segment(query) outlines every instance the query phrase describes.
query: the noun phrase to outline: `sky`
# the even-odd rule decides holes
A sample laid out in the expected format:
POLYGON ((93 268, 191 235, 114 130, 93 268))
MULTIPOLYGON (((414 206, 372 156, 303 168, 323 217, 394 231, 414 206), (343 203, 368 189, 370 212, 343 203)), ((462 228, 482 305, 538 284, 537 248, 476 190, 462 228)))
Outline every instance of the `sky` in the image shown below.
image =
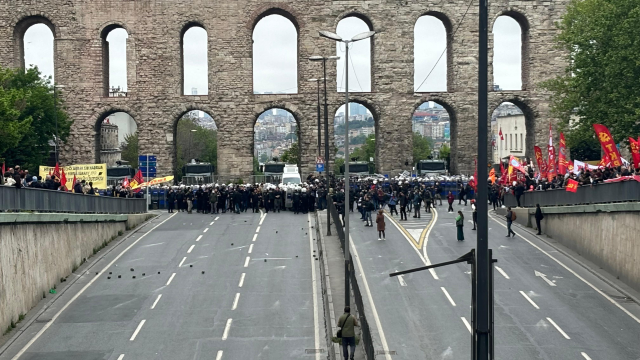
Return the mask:
MULTIPOLYGON (((254 92, 297 93, 296 30, 290 21, 279 15, 271 15, 264 18, 257 24, 253 34, 254 49, 254 92)), ((416 22, 414 36, 415 65, 414 89, 421 84, 419 91, 446 91, 446 53, 435 66, 437 60, 446 48, 445 28, 439 20, 430 16, 423 16, 416 22), (432 75, 426 75, 433 69, 432 75)), ((517 90, 521 88, 521 52, 512 50, 520 48, 521 32, 518 23, 510 17, 502 16, 496 21, 493 28, 495 52, 494 59, 494 83, 506 90, 517 90)), ((192 94, 192 88, 196 88, 198 94, 206 94, 208 90, 207 73, 207 35, 204 29, 195 27, 186 31, 184 41, 185 81, 184 88, 185 94, 192 94)), ((46 77, 53 74, 53 37, 48 27, 41 23, 29 28, 25 35, 25 64, 38 66, 46 77)), ((370 39, 353 43, 350 48, 349 91, 371 91, 370 39)), ((126 31, 118 28, 108 35, 110 50, 110 85, 126 89, 126 31)), ((358 18, 350 17, 339 22, 336 32, 343 38, 350 38, 355 35, 369 30, 366 24, 358 18)), ((336 65, 338 77, 335 87, 344 92, 344 44, 336 44, 336 55, 341 56, 336 65)))

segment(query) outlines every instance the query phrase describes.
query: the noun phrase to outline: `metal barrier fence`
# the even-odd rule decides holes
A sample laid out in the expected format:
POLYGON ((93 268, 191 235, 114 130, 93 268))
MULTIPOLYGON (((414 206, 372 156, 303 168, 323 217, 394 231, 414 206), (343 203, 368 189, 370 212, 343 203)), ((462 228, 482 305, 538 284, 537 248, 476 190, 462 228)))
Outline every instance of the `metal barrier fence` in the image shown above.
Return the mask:
MULTIPOLYGON (((600 184, 593 186, 580 186, 575 193, 566 191, 566 188, 541 191, 528 191, 523 193, 520 198, 520 207, 535 207, 536 203, 542 206, 563 206, 605 203, 626 202, 636 202, 640 201, 640 182, 634 180, 624 181, 625 182, 607 183, 600 184)), ((516 207, 518 204, 516 197, 509 193, 504 196, 504 206, 516 207)))
MULTIPOLYGON (((362 336, 361 340, 364 347, 367 359, 371 360, 375 359, 375 351, 373 346, 373 342, 370 330, 364 308, 364 305, 358 282, 354 268, 353 256, 350 256, 349 261, 351 271, 350 276, 351 287, 353 291, 354 299, 360 317, 359 319, 362 332, 362 336)), ((331 214, 332 219, 338 234, 343 251, 345 246, 345 235, 339 213, 332 201, 328 201, 328 208, 331 214)))
POLYGON ((19 189, 14 187, 6 186, 0 186, 0 211, 5 212, 33 211, 40 212, 77 213, 123 214, 140 213, 147 212, 146 199, 131 199, 111 197, 88 195, 42 189, 24 188, 19 189))

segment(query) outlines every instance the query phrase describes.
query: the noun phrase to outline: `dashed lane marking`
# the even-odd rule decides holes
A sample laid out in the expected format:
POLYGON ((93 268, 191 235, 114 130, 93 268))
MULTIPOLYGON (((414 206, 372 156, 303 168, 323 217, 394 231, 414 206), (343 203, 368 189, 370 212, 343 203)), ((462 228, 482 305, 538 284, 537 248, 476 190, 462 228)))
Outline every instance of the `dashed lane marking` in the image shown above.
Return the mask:
POLYGON ((222 359, 223 351, 221 350, 220 349, 217 353, 215 360, 220 360, 222 359))
POLYGON ((173 273, 169 279, 166 284, 166 286, 170 285, 170 284, 172 281, 176 274, 177 273, 173 273))
POLYGON ((495 266, 495 269, 499 271, 498 272, 507 279, 511 279, 510 278, 503 269, 497 266, 495 266))
POLYGON ((260 226, 258 226, 256 230, 256 233, 259 233, 260 229, 260 226))
POLYGON ((120 355, 117 360, 123 360, 125 355, 126 354, 120 354, 120 355))
POLYGON ((248 253, 251 254, 253 249, 254 244, 251 244, 249 248, 248 253))
POLYGON ((522 296, 535 308, 539 310, 540 309, 538 305, 528 296, 523 291, 519 291, 522 296))
POLYGON ((238 287, 242 287, 244 282, 246 273, 242 273, 238 286, 238 287))
POLYGON ((397 276, 397 277, 401 286, 407 286, 407 284, 404 279, 403 276, 404 275, 401 275, 397 276))
POLYGON ((245 268, 248 267, 249 261, 250 261, 250 257, 248 255, 245 260, 244 266, 245 268))
POLYGON ((191 253, 195 246, 196 245, 191 245, 191 246, 188 250, 187 252, 188 254, 191 253))
POLYGON ((581 352, 581 354, 585 360, 592 360, 585 352, 581 352))
POLYGON ((197 239, 196 238, 196 242, 200 241, 200 240, 203 236, 204 235, 199 235, 197 239))
POLYGON ((471 325, 470 324, 465 317, 461 317, 461 319, 467 328, 470 333, 472 333, 471 325))
POLYGON ((252 241, 255 242, 257 238, 258 234, 254 234, 252 241))
POLYGON ((157 298, 154 302, 151 307, 151 309, 154 309, 162 296, 162 294, 159 294, 157 298))
POLYGON ((560 332, 562 336, 569 340, 571 338, 552 320, 551 318, 547 317, 546 319, 560 332))
POLYGON ((213 220, 210 224, 211 227, 214 223, 213 220))
POLYGON ((187 258, 188 257, 183 257, 182 261, 180 262, 178 267, 181 267, 187 258))
POLYGON ((228 338, 228 334, 232 323, 232 319, 230 317, 227 321, 223 334, 221 340, 225 340, 228 338))
POLYGON ((203 232, 206 233, 209 229, 210 228, 205 228, 203 232))
POLYGON ((230 310, 235 310, 237 307, 240 296, 240 293, 236 293, 235 298, 233 302, 232 309, 230 310))
POLYGON ((220 218, 218 217, 217 217, 213 220, 216 221, 220 218))
POLYGON ((441 287, 441 289, 451 304, 451 305, 455 307, 456 305, 452 298, 448 292, 444 287, 441 287))
POLYGON ((146 321, 147 320, 142 320, 137 327, 135 331, 132 336, 131 335, 130 341, 134 341, 136 337, 142 328, 146 321))

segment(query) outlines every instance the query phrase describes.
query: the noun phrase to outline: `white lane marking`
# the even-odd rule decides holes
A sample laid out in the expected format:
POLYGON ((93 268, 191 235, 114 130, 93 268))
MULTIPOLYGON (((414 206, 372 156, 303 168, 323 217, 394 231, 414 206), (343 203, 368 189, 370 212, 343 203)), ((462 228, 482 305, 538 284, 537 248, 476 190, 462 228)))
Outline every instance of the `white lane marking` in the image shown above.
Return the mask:
POLYGON ((118 358, 117 360, 123 360, 125 355, 126 354, 121 354, 118 358))
MULTIPOLYGON (((638 323, 640 323, 640 319, 634 315, 628 310, 623 307, 602 291, 589 282, 566 265, 539 247, 529 240, 519 234, 515 234, 519 237, 526 241, 532 246, 553 260, 575 276, 582 281, 617 307, 638 323)), ((506 229, 507 227, 492 216, 491 217, 494 221, 506 229)))
MULTIPOLYGON (((371 306, 371 311, 373 312, 374 318, 376 325, 381 341, 383 349, 385 352, 385 360, 392 360, 391 356, 389 352, 389 348, 384 333, 379 316, 377 312, 367 280, 356 248, 354 244, 353 240, 350 235, 349 243, 352 253, 356 261, 364 286, 367 297, 371 306)), ((414 249, 416 248, 412 246, 414 249)))
POLYGON ((265 219, 267 215, 268 214, 263 214, 261 217, 261 219, 259 223, 259 225, 263 225, 262 224, 265 219))
POLYGON ((129 250, 148 234, 178 214, 175 213, 145 233, 126 248, 108 264, 100 271, 98 275, 94 277, 73 297, 52 317, 50 321, 46 323, 43 327, 11 360, 16 360, 25 353, 32 344, 51 326, 64 310, 66 310, 69 305, 84 293, 88 287, 94 283, 101 275, 117 261, 129 250))
POLYGON ((250 257, 248 255, 245 260, 244 266, 245 268, 248 267, 249 261, 250 261, 250 257))
POLYGON ((233 302, 232 309, 230 310, 235 310, 237 308, 238 300, 239 302, 240 293, 236 293, 236 294, 235 298, 233 302))
POLYGON ((147 320, 142 320, 137 327, 135 331, 132 336, 131 335, 130 341, 134 341, 136 337, 142 328, 146 321, 147 320))
POLYGON ((223 333, 222 340, 226 340, 228 338, 228 334, 230 329, 230 327, 232 323, 232 319, 230 317, 227 321, 225 328, 223 333))
MULTIPOLYGON (((429 260, 424 258, 424 257, 420 252, 413 244, 413 242, 409 239, 405 233, 395 221, 391 220, 389 220, 398 230, 400 232, 410 245, 410 247, 414 250, 425 265, 431 265, 430 261, 429 260)), ((434 269, 429 269, 430 272, 433 277, 437 280, 438 278, 436 274, 434 269)), ((386 214, 384 215, 388 218, 390 217, 386 214)), ((427 236, 428 238, 428 233, 427 236)))
POLYGON ((220 360, 222 359, 223 351, 221 350, 220 349, 217 353, 215 360, 220 360))
POLYGON ((592 360, 585 352, 581 352, 581 354, 584 358, 586 360, 592 360))
POLYGON ((472 333, 471 325, 470 324, 465 317, 461 317, 462 320, 465 325, 470 333, 472 333))
POLYGON ((242 273, 238 286, 238 287, 242 287, 245 279, 245 275, 247 274, 243 273, 242 273))
POLYGON ((211 227, 214 223, 213 220, 210 224, 211 227))
POLYGON ((175 276, 176 274, 177 273, 173 273, 166 284, 166 286, 170 285, 170 284, 175 276))
POLYGON ((200 241, 200 240, 203 236, 204 235, 199 235, 197 239, 196 238, 196 242, 200 241))
POLYGON ((548 317, 546 318, 566 339, 570 339, 570 337, 554 322, 551 318, 548 317))
POLYGON ((441 287, 441 289, 451 304, 455 307, 456 305, 452 298, 448 292, 444 287, 441 287))
MULTIPOLYGON (((434 228, 438 218, 438 212, 434 207, 433 212, 433 219, 431 225, 427 231, 423 245, 423 253, 425 260, 429 263, 426 265, 431 265, 431 262, 427 254, 427 245, 428 243, 431 230, 434 228)), ((435 271, 435 269, 429 269, 430 272, 432 276, 435 280, 439 279, 435 271)))
POLYGON ((253 249, 254 244, 251 244, 249 248, 248 253, 251 254, 253 249))
POLYGON ((539 309, 540 309, 538 305, 528 296, 523 291, 519 291, 520 293, 534 308, 539 309))
POLYGON ((256 230, 256 232, 257 234, 260 230, 260 226, 258 226, 256 230))
POLYGON ((217 221, 219 218, 219 216, 215 218, 214 221, 217 221))
POLYGON ((510 278, 503 269, 497 266, 495 266, 495 269, 503 275, 506 279, 510 279, 510 278))
POLYGON ((162 296, 162 294, 159 294, 157 298, 154 302, 151 307, 151 309, 154 309, 162 296))
POLYGON ((257 238, 258 234, 254 234, 252 241, 255 242, 257 238))
POLYGON ((206 233, 209 229, 210 228, 205 228, 203 232, 206 233))
POLYGON ((536 277, 541 277, 545 282, 551 286, 555 287, 556 285, 554 282, 548 279, 547 279, 546 275, 542 273, 535 270, 534 269, 534 273, 536 277))
POLYGON ((178 267, 181 267, 187 258, 188 257, 183 257, 182 261, 180 262, 178 267))
MULTIPOLYGON (((317 288, 317 283, 315 263, 314 253, 313 234, 310 227, 312 218, 310 213, 308 214, 309 226, 308 232, 309 238, 310 253, 309 253, 311 265, 312 285, 313 310, 314 328, 314 333, 315 349, 320 349, 319 321, 318 314, 317 288)), ((320 360, 320 353, 316 353, 315 359, 320 360)))
POLYGON ((403 276, 404 275, 401 275, 397 276, 397 277, 401 286, 407 286, 407 284, 404 279, 403 276))
POLYGON ((193 249, 195 246, 196 245, 190 245, 192 246, 188 249, 187 253, 191 253, 193 249))

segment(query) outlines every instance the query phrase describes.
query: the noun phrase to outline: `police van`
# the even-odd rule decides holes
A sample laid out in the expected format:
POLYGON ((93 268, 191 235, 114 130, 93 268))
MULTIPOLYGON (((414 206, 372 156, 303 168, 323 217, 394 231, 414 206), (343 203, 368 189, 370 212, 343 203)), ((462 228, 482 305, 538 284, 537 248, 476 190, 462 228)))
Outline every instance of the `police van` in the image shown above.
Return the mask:
POLYGON ((281 184, 301 184, 301 177, 299 173, 298 174, 298 169, 297 165, 295 165, 287 164, 286 166, 285 164, 283 171, 281 184))

